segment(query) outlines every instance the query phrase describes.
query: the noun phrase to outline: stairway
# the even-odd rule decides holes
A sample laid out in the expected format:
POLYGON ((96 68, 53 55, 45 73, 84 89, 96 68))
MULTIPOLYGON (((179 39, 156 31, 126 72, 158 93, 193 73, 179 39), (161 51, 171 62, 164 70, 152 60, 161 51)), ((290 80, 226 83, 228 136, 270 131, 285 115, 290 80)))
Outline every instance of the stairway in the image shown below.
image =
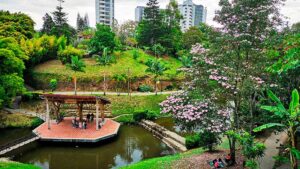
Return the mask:
POLYGON ((173 132, 168 130, 165 128, 151 121, 147 120, 142 120, 139 124, 147 130, 151 132, 157 137, 163 141, 164 143, 178 151, 183 152, 187 151, 187 149, 185 146, 185 138, 184 138, 176 133, 173 132))

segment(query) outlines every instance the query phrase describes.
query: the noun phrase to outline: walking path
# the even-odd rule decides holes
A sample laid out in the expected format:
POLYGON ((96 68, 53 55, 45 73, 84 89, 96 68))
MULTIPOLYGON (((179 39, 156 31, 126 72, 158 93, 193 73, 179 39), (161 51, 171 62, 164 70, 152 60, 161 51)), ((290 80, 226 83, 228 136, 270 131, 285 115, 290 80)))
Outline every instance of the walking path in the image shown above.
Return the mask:
MULTIPOLYGON (((104 92, 102 91, 78 91, 77 94, 80 95, 104 95, 104 92)), ((133 96, 145 96, 154 95, 157 93, 151 92, 144 93, 142 92, 135 92, 130 94, 133 96)), ((74 93, 74 91, 56 91, 52 93, 54 94, 69 95, 73 95, 74 93)), ((161 95, 168 95, 181 92, 182 91, 165 91, 163 92, 159 92, 156 94, 161 95)), ((128 93, 124 93, 110 92, 106 92, 106 95, 120 95, 124 96, 128 95, 128 93)))
POLYGON ((259 158, 259 163, 260 169, 272 169, 275 164, 275 159, 273 159, 273 155, 274 156, 278 155, 280 150, 279 151, 280 144, 284 144, 286 141, 288 137, 286 133, 286 132, 282 131, 284 132, 277 133, 279 134, 271 133, 273 134, 269 137, 267 139, 264 143, 266 147, 265 154, 260 160, 259 158))

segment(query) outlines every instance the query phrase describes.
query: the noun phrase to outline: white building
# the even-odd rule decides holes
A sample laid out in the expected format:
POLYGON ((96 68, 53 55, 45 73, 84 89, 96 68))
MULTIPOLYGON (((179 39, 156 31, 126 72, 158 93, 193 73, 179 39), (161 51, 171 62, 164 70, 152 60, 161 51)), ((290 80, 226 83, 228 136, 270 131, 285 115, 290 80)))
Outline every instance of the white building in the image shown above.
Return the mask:
POLYGON ((199 26, 200 23, 204 23, 206 22, 207 10, 203 5, 198 5, 194 4, 192 0, 186 0, 182 3, 184 4, 179 5, 179 9, 181 14, 182 14, 183 18, 180 23, 181 29, 184 32, 193 26, 199 26))
POLYGON ((137 6, 135 9, 135 21, 137 22, 141 22, 143 18, 144 14, 144 11, 145 7, 141 6, 137 6))
POLYGON ((114 0, 96 0, 96 23, 98 23, 110 26, 112 27, 113 26, 114 18, 114 0))

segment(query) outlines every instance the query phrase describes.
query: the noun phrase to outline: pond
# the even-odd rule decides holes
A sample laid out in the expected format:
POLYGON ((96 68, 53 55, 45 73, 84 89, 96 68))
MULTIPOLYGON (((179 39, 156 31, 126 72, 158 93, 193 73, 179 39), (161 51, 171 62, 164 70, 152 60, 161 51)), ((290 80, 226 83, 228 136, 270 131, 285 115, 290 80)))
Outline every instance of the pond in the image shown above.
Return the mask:
POLYGON ((156 119, 154 122, 164 127, 169 130, 174 132, 182 136, 185 136, 190 135, 185 131, 183 131, 179 125, 177 125, 172 117, 163 117, 156 119))
POLYGON ((108 141, 93 146, 69 144, 53 144, 42 142, 36 142, 8 154, 13 160, 25 163, 30 163, 41 167, 44 169, 101 169, 116 168, 138 162, 144 159, 167 155, 174 153, 173 151, 158 139, 151 135, 151 133, 138 126, 131 126, 123 125, 120 129, 118 137, 108 141))
POLYGON ((17 139, 28 135, 32 133, 30 129, 24 128, 13 128, 9 129, 0 129, 0 146, 12 141, 17 140, 17 139))

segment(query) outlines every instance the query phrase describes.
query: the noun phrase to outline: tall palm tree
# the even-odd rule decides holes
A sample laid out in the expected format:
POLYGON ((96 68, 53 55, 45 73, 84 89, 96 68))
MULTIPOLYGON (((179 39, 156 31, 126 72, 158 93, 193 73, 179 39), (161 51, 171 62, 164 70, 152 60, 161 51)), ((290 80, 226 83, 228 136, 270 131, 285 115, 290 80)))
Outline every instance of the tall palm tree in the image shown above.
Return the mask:
POLYGON ((159 77, 163 75, 166 70, 168 70, 168 69, 165 65, 161 63, 159 59, 154 59, 156 60, 148 60, 145 64, 149 67, 146 70, 146 72, 148 72, 154 75, 155 88, 156 96, 157 94, 157 85, 159 81, 159 77))
POLYGON ((86 67, 86 66, 83 60, 81 59, 77 56, 72 56, 71 59, 71 63, 66 65, 68 66, 67 67, 74 71, 75 73, 74 80, 74 84, 75 88, 74 89, 75 95, 77 95, 77 80, 76 73, 79 72, 85 72, 84 68, 86 67))

